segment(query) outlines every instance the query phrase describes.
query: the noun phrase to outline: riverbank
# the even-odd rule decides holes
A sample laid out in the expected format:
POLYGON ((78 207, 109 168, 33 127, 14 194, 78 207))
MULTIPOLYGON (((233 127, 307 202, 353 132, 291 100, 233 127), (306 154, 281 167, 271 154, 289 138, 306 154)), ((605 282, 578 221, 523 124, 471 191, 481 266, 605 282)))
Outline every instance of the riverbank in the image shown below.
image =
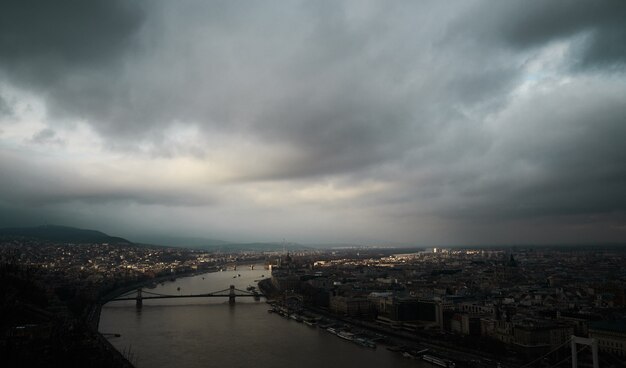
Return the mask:
MULTIPOLYGON (((203 275, 219 273, 219 269, 226 268, 227 264, 221 264, 209 268, 171 275, 162 276, 143 280, 119 287, 104 294, 94 306, 94 310, 89 317, 95 332, 97 330, 103 344, 113 349, 120 355, 125 355, 118 351, 108 338, 109 334, 120 332, 119 330, 113 330, 106 328, 103 330, 104 336, 99 331, 102 308, 105 304, 126 293, 131 292, 139 288, 145 288, 162 283, 166 283, 203 275)), ((263 263, 257 262, 237 263, 237 268, 242 270, 247 269, 251 265, 258 265, 263 263)))
POLYGON ((275 288, 271 281, 271 276, 269 277, 259 281, 257 284, 259 289, 268 301, 276 298, 280 294, 279 290, 275 288))
POLYGON ((118 350, 114 346, 99 330, 99 324, 101 315, 102 307, 107 303, 119 296, 142 287, 146 287, 154 283, 159 283, 167 281, 172 282, 179 278, 193 277, 198 275, 216 272, 220 269, 217 267, 208 269, 173 275, 162 276, 144 280, 112 290, 103 296, 95 303, 91 307, 85 322, 91 329, 94 338, 105 351, 113 357, 117 367, 128 368, 134 368, 132 362, 118 350))
MULTIPOLYGON (((359 330, 363 333, 382 337, 384 344, 388 346, 389 350, 397 351, 405 356, 412 356, 414 351, 428 349, 432 353, 449 358, 458 363, 457 367, 493 367, 497 365, 501 367, 517 367, 522 364, 518 361, 508 357, 496 356, 487 352, 456 345, 448 341, 444 341, 433 336, 427 337, 392 329, 374 322, 365 321, 344 316, 339 316, 331 313, 327 310, 308 306, 302 306, 297 310, 292 310, 297 313, 317 316, 327 321, 327 325, 335 326, 337 328, 345 328, 349 331, 359 330), (405 352, 412 355, 404 355, 405 352)), ((269 283, 264 283, 264 286, 274 286, 269 283)), ((276 297, 275 301, 281 299, 276 297)))

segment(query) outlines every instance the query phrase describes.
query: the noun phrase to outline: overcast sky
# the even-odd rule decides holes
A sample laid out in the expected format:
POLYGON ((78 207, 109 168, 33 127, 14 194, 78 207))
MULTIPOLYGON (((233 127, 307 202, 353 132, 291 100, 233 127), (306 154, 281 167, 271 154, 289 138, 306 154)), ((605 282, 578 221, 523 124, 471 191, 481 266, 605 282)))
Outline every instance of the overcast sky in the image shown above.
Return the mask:
POLYGON ((626 1, 200 1, 15 1, 0 2, 0 226, 55 224, 92 228, 137 240, 152 235, 191 236, 238 241, 286 241, 306 243, 493 244, 599 242, 626 242, 626 1))

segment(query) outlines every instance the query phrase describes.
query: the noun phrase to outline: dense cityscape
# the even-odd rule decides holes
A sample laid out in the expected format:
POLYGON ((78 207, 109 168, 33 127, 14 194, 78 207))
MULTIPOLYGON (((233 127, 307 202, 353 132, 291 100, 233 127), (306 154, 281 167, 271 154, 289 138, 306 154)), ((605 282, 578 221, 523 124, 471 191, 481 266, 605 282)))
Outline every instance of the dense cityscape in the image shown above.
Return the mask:
MULTIPOLYGON (((352 247, 321 249, 305 248, 231 252, 119 243, 63 243, 31 238, 4 236, 0 242, 2 309, 2 352, 15 366, 51 362, 83 362, 92 358, 95 366, 130 366, 126 355, 115 350, 97 330, 100 306, 123 292, 186 276, 257 264, 268 270, 268 277, 256 285, 266 297, 271 312, 330 332, 365 347, 387 348, 409 359, 436 359, 432 364, 477 367, 545 367, 571 357, 571 336, 596 339, 602 367, 623 367, 626 353, 626 249, 618 246, 426 248, 352 247), (62 354, 70 350, 72 358, 62 354)), ((591 364, 591 350, 580 349, 579 364, 591 364)))

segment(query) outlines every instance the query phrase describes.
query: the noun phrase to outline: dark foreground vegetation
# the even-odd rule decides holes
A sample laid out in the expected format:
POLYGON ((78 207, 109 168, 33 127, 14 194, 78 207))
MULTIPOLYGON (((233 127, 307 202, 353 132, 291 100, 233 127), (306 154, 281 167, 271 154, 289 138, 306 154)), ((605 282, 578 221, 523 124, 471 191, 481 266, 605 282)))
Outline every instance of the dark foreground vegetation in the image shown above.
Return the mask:
POLYGON ((98 333, 87 316, 95 312, 96 302, 94 294, 66 286, 49 289, 45 287, 47 280, 35 269, 4 262, 0 267, 0 354, 4 367, 131 367, 132 365, 120 354, 98 333))

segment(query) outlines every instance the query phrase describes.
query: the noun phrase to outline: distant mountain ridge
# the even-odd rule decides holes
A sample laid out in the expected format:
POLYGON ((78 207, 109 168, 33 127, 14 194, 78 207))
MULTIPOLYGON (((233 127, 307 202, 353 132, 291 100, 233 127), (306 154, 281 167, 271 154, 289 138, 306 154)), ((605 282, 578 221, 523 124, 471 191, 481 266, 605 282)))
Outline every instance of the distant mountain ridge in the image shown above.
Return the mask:
POLYGON ((124 243, 133 244, 129 240, 119 237, 114 237, 96 230, 82 229, 71 227, 52 225, 42 225, 44 226, 26 227, 0 228, 0 236, 9 236, 33 238, 54 242, 75 243, 102 243, 119 244, 124 243))

